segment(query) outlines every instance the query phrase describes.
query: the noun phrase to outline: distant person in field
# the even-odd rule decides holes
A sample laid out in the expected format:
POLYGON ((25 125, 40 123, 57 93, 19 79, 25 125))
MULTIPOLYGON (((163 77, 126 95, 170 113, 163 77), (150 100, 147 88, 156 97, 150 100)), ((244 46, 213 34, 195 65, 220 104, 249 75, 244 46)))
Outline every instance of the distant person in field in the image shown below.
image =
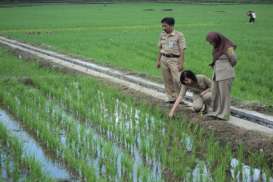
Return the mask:
POLYGON ((247 16, 249 16, 249 23, 255 23, 256 17, 256 13, 255 12, 250 10, 250 11, 247 12, 247 16))
POLYGON ((176 100, 170 112, 169 113, 169 117, 173 117, 175 113, 175 111, 180 102, 184 97, 187 91, 191 91, 193 94, 193 99, 192 110, 196 112, 201 112, 199 111, 207 112, 211 104, 211 99, 212 95, 211 90, 212 86, 212 82, 209 78, 204 75, 195 75, 192 71, 188 70, 186 70, 182 72, 180 77, 180 81, 182 85, 179 95, 176 100))
POLYGON ((161 21, 163 31, 160 35, 159 46, 159 51, 157 59, 156 67, 161 69, 165 87, 165 90, 168 97, 168 103, 174 103, 179 93, 180 89, 180 85, 179 81, 180 73, 183 69, 184 61, 184 52, 186 48, 186 44, 185 39, 183 33, 179 32, 174 29, 175 19, 171 17, 164 17, 161 21))
POLYGON ((225 120, 229 120, 230 114, 231 90, 232 82, 235 77, 234 67, 237 61, 237 57, 235 53, 236 45, 230 40, 223 35, 219 33, 215 32, 209 32, 207 36, 207 40, 213 47, 212 55, 213 57, 212 63, 210 65, 213 69, 214 73, 213 74, 213 78, 212 101, 212 111, 206 115, 210 117, 215 117, 219 119, 225 120))

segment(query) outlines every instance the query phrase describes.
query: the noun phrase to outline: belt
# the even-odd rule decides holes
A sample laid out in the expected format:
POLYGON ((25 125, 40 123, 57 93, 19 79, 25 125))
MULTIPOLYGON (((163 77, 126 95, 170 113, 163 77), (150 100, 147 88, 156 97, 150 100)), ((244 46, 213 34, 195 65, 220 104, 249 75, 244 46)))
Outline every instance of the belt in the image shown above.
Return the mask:
POLYGON ((162 55, 169 58, 179 58, 181 56, 179 55, 171 54, 167 54, 161 53, 161 55, 162 55))

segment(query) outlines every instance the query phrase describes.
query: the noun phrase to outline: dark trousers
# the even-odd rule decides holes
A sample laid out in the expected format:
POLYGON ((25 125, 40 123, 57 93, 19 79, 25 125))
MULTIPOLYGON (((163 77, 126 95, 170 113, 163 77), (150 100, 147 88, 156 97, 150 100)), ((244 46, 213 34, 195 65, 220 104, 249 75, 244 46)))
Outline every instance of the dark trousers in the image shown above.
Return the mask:
POLYGON ((255 22, 255 18, 251 17, 250 16, 249 23, 253 23, 252 22, 254 23, 255 22))

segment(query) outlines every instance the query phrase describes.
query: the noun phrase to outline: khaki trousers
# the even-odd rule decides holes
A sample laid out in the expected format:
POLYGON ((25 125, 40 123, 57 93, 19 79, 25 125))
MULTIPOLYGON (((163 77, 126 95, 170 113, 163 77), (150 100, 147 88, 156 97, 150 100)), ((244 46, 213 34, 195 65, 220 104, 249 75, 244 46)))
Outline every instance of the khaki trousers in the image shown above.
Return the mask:
POLYGON ((179 95, 180 89, 180 73, 178 69, 178 58, 169 58, 162 56, 161 59, 161 70, 163 78, 165 89, 167 96, 169 100, 176 100, 177 96, 179 95))
POLYGON ((220 81, 213 81, 212 96, 212 112, 210 115, 216 116, 218 118, 225 120, 229 120, 230 115, 231 95, 230 97, 231 92, 232 80, 234 79, 230 78, 232 79, 228 79, 220 81))
POLYGON ((197 112, 201 111, 201 110, 203 107, 204 104, 206 106, 205 109, 208 109, 211 104, 212 96, 212 92, 208 92, 202 96, 198 94, 194 94, 193 97, 193 104, 192 106, 193 110, 197 112))

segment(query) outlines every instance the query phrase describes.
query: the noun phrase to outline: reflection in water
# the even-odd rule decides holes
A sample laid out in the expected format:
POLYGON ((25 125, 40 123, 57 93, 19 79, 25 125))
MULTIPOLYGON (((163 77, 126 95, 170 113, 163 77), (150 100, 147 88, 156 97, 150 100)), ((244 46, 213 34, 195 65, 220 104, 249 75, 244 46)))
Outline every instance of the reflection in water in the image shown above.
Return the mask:
POLYGON ((71 178, 69 173, 59 164, 50 160, 45 154, 43 150, 39 144, 18 124, 18 122, 13 119, 4 111, 0 109, 0 121, 6 128, 10 133, 11 135, 16 137, 22 144, 23 148, 23 155, 34 157, 41 165, 42 169, 44 169, 45 174, 47 174, 53 178, 58 179, 63 179, 63 180, 71 178))

